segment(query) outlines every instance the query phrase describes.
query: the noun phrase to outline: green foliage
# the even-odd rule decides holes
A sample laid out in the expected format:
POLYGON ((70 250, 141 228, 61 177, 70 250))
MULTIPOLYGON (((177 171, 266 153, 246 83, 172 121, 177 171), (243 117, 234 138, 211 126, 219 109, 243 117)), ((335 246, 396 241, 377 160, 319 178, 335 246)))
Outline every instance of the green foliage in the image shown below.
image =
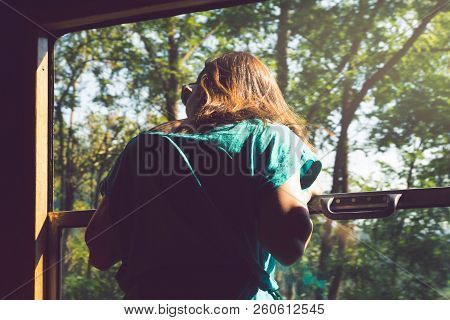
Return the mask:
POLYGON ((342 291, 341 298, 346 299, 405 299, 445 299, 445 290, 448 285, 448 257, 449 253, 448 244, 448 236, 443 229, 443 225, 448 220, 449 208, 431 208, 418 210, 400 210, 392 217, 375 221, 366 222, 361 229, 364 233, 363 239, 359 239, 358 245, 350 249, 350 254, 355 261, 351 260, 346 262, 346 284, 342 291))
POLYGON ((122 299, 123 293, 118 286, 116 281, 114 281, 114 275, 119 267, 116 265, 109 270, 105 272, 100 271, 88 264, 88 250, 84 241, 84 228, 82 229, 71 229, 67 238, 67 250, 64 254, 68 267, 66 272, 63 276, 62 299, 93 299, 97 300, 108 299, 122 299))

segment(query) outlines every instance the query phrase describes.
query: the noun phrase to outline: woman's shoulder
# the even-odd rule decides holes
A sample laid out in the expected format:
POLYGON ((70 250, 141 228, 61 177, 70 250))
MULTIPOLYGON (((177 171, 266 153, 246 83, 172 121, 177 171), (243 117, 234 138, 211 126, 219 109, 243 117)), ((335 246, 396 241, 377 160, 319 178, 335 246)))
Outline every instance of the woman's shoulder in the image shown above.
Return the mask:
POLYGON ((292 129, 288 126, 279 122, 267 121, 265 122, 261 120, 254 123, 257 127, 255 138, 257 144, 260 148, 264 149, 271 144, 275 148, 283 146, 291 146, 295 145, 299 146, 303 144, 303 142, 292 129))
POLYGON ((269 143, 282 144, 300 143, 300 140, 294 132, 287 126, 280 123, 258 118, 250 118, 248 119, 220 124, 210 127, 208 131, 196 130, 189 130, 185 132, 181 129, 189 124, 186 119, 167 122, 156 126, 148 130, 142 131, 139 135, 165 135, 173 137, 186 138, 197 140, 218 142, 220 144, 230 145, 234 149, 239 149, 239 146, 243 145, 248 139, 252 139, 254 145, 258 148, 264 149, 269 143))
POLYGON ((287 126, 281 123, 275 122, 269 120, 265 120, 258 118, 250 118, 243 120, 221 125, 218 126, 210 131, 212 133, 218 132, 223 133, 229 133, 233 134, 238 133, 255 136, 261 139, 269 139, 273 137, 280 137, 290 139, 298 136, 287 126))

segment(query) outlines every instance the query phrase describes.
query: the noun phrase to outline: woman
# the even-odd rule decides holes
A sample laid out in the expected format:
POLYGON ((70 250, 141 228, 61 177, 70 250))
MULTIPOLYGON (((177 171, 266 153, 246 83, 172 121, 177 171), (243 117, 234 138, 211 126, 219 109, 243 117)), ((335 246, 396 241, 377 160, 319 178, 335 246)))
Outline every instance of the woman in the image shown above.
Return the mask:
POLYGON ((266 66, 251 54, 233 51, 206 62, 195 83, 183 87, 182 100, 186 107, 187 119, 165 123, 139 135, 131 140, 100 187, 103 198, 86 231, 86 239, 90 252, 90 263, 104 271, 119 261, 123 262, 116 277, 127 299, 278 299, 277 286, 274 277, 275 260, 284 265, 291 265, 302 256, 311 237, 313 226, 307 206, 311 196, 321 191, 313 184, 322 168, 306 138, 305 123, 286 103, 274 78, 266 66), (141 170, 145 167, 152 168, 150 174, 141 170))

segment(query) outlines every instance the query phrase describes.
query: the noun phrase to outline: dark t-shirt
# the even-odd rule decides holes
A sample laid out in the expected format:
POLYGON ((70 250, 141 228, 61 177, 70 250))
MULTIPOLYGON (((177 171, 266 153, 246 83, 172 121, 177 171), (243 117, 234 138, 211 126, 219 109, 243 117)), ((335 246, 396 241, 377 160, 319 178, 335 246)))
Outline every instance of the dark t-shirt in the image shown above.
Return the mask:
POLYGON ((236 252, 236 244, 271 275, 270 282, 273 287, 278 288, 273 276, 275 263, 273 257, 259 245, 257 238, 257 205, 260 198, 277 188, 294 174, 298 174, 303 189, 310 186, 321 170, 321 163, 311 151, 288 127, 278 124, 264 125, 261 120, 253 119, 217 127, 205 133, 190 134, 151 132, 143 132, 130 141, 105 179, 100 186, 101 194, 107 195, 109 206, 108 210, 113 222, 119 222, 117 226, 121 240, 122 264, 116 276, 120 286, 127 294, 126 298, 171 299, 233 299, 237 297, 258 299, 270 297, 260 290, 249 266, 236 252))

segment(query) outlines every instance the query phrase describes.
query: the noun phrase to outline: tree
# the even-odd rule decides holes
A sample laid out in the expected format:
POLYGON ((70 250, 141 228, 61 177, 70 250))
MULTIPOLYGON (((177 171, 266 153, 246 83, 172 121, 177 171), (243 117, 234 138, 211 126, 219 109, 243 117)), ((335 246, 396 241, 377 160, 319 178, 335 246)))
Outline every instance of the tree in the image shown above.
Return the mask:
MULTIPOLYGON (((433 18, 445 8, 445 1, 439 1, 428 7, 428 11, 423 15, 424 6, 413 7, 413 5, 397 2, 387 4, 379 0, 372 4, 368 1, 361 1, 356 5, 343 4, 330 7, 318 2, 311 10, 314 14, 298 11, 298 19, 305 22, 292 32, 300 39, 300 46, 307 46, 308 50, 299 50, 301 62, 306 85, 312 84, 308 89, 318 87, 317 98, 309 105, 308 121, 312 121, 323 103, 329 101, 334 110, 340 110, 339 134, 337 144, 331 192, 348 192, 348 129, 361 105, 367 98, 370 91, 374 89, 393 67, 397 65, 426 30, 433 18), (395 29, 402 29, 390 18, 396 10, 402 13, 415 14, 419 23, 412 31, 399 36, 395 29), (320 17, 323 25, 317 28, 310 26, 320 17), (319 74, 328 74, 325 78, 319 74), (313 77, 309 81, 308 76, 313 77), (315 75, 318 70, 319 76, 315 75)), ((328 257, 332 249, 332 232, 331 221, 326 221, 322 235, 319 268, 320 278, 324 278, 327 273, 328 257)), ((344 267, 337 265, 334 271, 328 293, 330 300, 337 297, 344 267)), ((345 235, 337 236, 339 255, 345 256, 346 242, 345 235)), ((316 297, 323 298, 322 292, 318 291, 316 297)))

